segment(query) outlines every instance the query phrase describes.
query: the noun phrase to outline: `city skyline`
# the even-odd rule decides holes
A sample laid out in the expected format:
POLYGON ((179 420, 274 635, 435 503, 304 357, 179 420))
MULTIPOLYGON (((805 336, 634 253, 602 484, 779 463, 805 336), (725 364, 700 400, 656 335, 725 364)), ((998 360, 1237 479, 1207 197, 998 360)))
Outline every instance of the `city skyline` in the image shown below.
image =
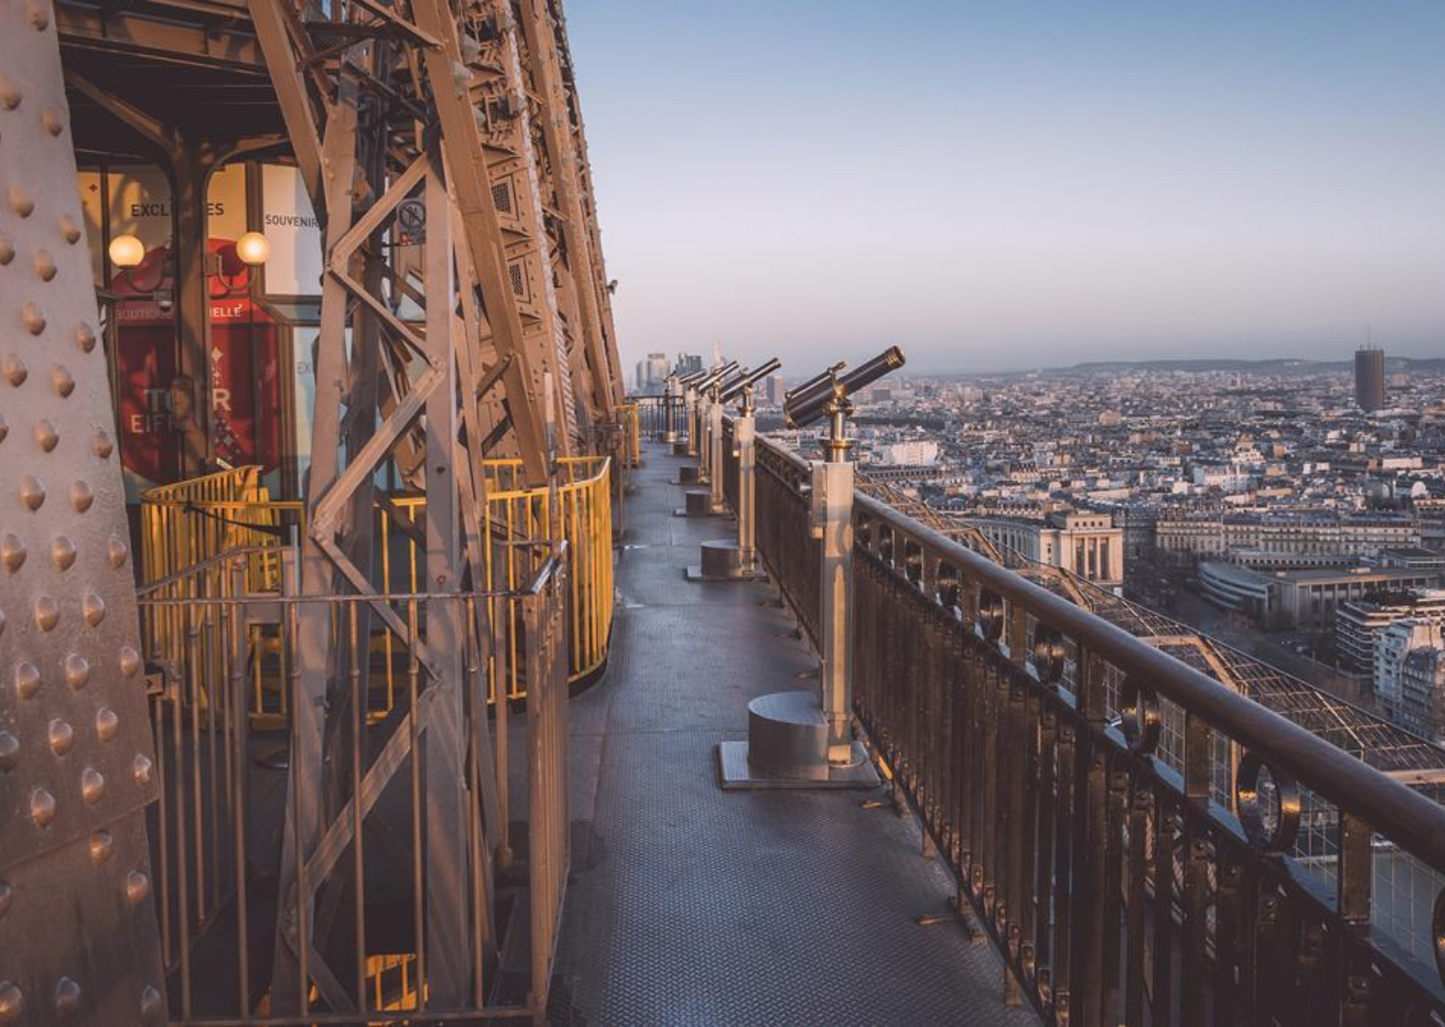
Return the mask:
POLYGON ((888 35, 878 34, 874 7, 857 3, 741 4, 705 13, 637 0, 618 4, 576 3, 569 11, 580 79, 588 90, 592 153, 625 365, 653 351, 708 353, 717 339, 744 361, 786 352, 787 372, 899 342, 917 371, 1009 371, 1098 360, 1267 356, 1346 360, 1369 334, 1393 356, 1435 356, 1445 338, 1445 203, 1444 70, 1433 51, 1445 11, 1421 2, 1349 11, 1292 3, 1263 10, 1236 2, 1190 11, 1118 3, 1097 7, 903 4, 888 35))

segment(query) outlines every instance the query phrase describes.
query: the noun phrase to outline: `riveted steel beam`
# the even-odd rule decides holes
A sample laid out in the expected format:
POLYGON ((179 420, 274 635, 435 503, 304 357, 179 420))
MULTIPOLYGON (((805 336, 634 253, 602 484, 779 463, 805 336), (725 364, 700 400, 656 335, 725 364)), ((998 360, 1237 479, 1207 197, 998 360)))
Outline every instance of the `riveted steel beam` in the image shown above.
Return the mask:
POLYGON ((146 835, 145 808, 159 793, 149 724, 114 418, 88 257, 58 39, 49 2, 0 4, 0 479, 4 485, 0 509, 0 712, 0 1020, 11 1022, 161 1023, 165 1020, 164 979, 146 835))

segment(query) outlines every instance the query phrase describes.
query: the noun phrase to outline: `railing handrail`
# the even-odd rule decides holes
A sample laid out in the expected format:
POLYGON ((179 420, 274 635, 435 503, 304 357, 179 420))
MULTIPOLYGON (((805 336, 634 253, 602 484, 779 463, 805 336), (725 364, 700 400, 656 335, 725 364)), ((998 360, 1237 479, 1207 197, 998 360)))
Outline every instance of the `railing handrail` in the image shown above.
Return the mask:
MULTIPOLYGON (((1085 650, 1154 688, 1159 696, 1196 715, 1275 769, 1290 774, 1301 784, 1369 824, 1371 828, 1445 874, 1445 808, 1297 724, 1082 607, 978 553, 891 506, 864 494, 855 495, 857 513, 894 525, 966 577, 1020 607, 1085 650)), ((808 460, 761 436, 758 446, 802 472, 809 470, 808 460)))

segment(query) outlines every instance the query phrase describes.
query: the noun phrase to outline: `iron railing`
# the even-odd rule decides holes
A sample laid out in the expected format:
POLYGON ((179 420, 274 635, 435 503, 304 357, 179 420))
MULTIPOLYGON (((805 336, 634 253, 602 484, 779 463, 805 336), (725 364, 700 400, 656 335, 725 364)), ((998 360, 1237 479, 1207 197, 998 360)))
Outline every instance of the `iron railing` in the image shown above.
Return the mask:
MULTIPOLYGON (((472 593, 297 596, 289 586, 276 596, 249 593, 246 566, 259 550, 234 551, 140 590, 141 611, 179 631, 183 644, 175 662, 151 663, 155 765, 135 768, 161 782, 149 829, 173 1024, 266 1024, 479 1022, 480 1015, 543 1019, 569 858, 567 796, 567 565, 563 541, 516 587, 472 593), (291 693, 297 688, 297 647, 310 607, 325 606, 339 649, 366 654, 337 676, 326 701, 345 725, 327 744, 323 787, 329 826, 315 852, 297 855, 293 875, 302 887, 278 896, 285 817, 297 809, 294 717, 272 732, 252 730, 251 680, 256 668, 291 693), (416 754, 433 745, 431 707, 454 700, 466 723, 447 725, 461 737, 462 837, 450 843, 466 854, 457 879, 431 879, 429 795, 416 754), (439 686, 425 664, 429 621, 463 624, 462 680, 445 686, 455 700, 432 699, 439 686), (428 953, 426 917, 441 895, 463 906, 469 933, 463 952, 428 953), (524 762, 509 760, 508 703, 494 704, 489 726, 486 697, 498 672, 521 681, 526 695, 527 729, 511 742, 526 749, 524 762), (393 716, 369 723, 364 680, 384 663, 399 663, 404 684, 393 716), (364 639, 366 608, 380 603, 395 611, 407 630, 386 653, 364 639), (465 965, 466 999, 444 1003, 429 987, 429 958, 465 965), (272 939, 293 949, 300 968, 295 993, 278 994, 272 939), (502 874, 513 864, 514 825, 525 819, 525 873, 502 874), (487 609, 508 609, 517 636, 487 630, 487 609), (518 789, 508 765, 515 762, 527 784, 518 789)), ((288 581, 295 582, 289 550, 282 561, 288 581)))
MULTIPOLYGON (((1110 1024, 1217 1023, 1432 1023, 1445 1014, 1440 968, 1445 857, 1445 808, 1149 644, 872 498, 859 495, 855 505, 853 652, 854 712, 867 740, 957 877, 959 907, 980 921, 1008 962, 1007 987, 1052 1023, 1110 1024)), ((766 440, 759 440, 757 494, 759 550, 806 634, 817 637, 817 546, 808 542, 807 463, 766 440)))
POLYGON ((660 439, 669 428, 668 409, 672 411, 671 428, 679 439, 687 436, 687 423, 685 402, 682 396, 650 395, 628 397, 628 404, 635 405, 639 434, 654 439, 660 439))
MULTIPOLYGON (((482 466, 488 486, 482 532, 487 540, 484 590, 500 594, 530 579, 556 526, 569 544, 569 676, 575 683, 602 670, 608 656, 614 603, 612 551, 613 509, 611 460, 604 457, 578 457, 559 460, 557 489, 524 487, 519 460, 487 460, 482 466)), ((141 497, 142 562, 146 584, 174 577, 178 587, 201 588, 198 566, 218 575, 223 565, 214 558, 243 549, 249 552, 247 586, 252 593, 280 591, 280 552, 305 532, 305 513, 300 500, 273 500, 259 482, 259 469, 249 466, 150 490, 141 497)), ((375 587, 383 593, 418 591, 423 582, 424 554, 420 531, 426 497, 413 494, 382 495, 376 509, 376 554, 373 571, 375 587)), ((142 628, 147 654, 155 660, 176 660, 185 640, 174 610, 142 608, 142 628)), ((387 656, 368 696, 368 713, 374 718, 389 713, 403 684, 391 634, 376 628, 371 634, 387 656)), ((252 665, 253 717, 285 717, 285 692, 252 665)), ((521 636, 507 609, 497 609, 491 617, 513 641, 521 636)), ((525 697, 519 681, 492 677, 504 683, 507 697, 517 701, 525 697)))

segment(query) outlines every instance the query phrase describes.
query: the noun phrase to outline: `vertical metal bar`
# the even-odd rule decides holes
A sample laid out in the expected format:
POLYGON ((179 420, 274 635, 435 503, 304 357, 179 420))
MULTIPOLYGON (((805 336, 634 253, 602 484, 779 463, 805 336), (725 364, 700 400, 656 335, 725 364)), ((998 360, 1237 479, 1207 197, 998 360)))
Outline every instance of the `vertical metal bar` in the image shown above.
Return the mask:
POLYGON ((423 865, 425 857, 422 835, 421 740, 418 712, 420 667, 417 653, 419 612, 417 598, 407 600, 409 649, 408 654, 408 698, 411 715, 407 720, 411 736, 410 765, 413 931, 416 948, 416 985, 418 1010, 425 1010, 428 996, 427 942, 424 923, 425 895, 423 885, 423 865))
MULTIPOLYGON (((353 886, 356 993, 357 1013, 365 1013, 367 1006, 366 900, 363 819, 361 797, 365 719, 361 661, 353 658, 348 675, 350 689, 351 719, 350 759, 353 863, 352 868, 353 886)), ((360 654, 364 651, 358 620, 358 602, 353 601, 346 604, 349 651, 360 654)))
POLYGON ((1186 1027, 1203 1024, 1206 1014, 1205 998, 1207 986, 1206 951, 1208 927, 1208 876, 1210 849, 1207 821, 1207 807, 1212 781, 1210 728, 1202 718, 1185 710, 1185 803, 1184 807, 1185 839, 1185 867, 1182 928, 1181 1017, 1186 1027))
POLYGON ((1146 961, 1147 846, 1152 796, 1147 786, 1141 785, 1137 768, 1131 780, 1132 794, 1128 817, 1128 843, 1125 905, 1127 957, 1124 972, 1124 1023, 1130 1027, 1145 1027, 1146 961))
MULTIPOLYGON (((232 812, 233 850, 237 920, 238 1006, 241 1016, 249 1016, 250 954, 247 861, 248 766, 247 749, 248 718, 245 703, 246 683, 242 668, 245 655, 243 647, 246 613, 244 605, 232 609, 231 626, 231 693, 230 710, 234 725, 232 741, 235 772, 232 812)), ((238 597, 245 592, 245 566, 237 563, 232 570, 233 590, 238 597)))

